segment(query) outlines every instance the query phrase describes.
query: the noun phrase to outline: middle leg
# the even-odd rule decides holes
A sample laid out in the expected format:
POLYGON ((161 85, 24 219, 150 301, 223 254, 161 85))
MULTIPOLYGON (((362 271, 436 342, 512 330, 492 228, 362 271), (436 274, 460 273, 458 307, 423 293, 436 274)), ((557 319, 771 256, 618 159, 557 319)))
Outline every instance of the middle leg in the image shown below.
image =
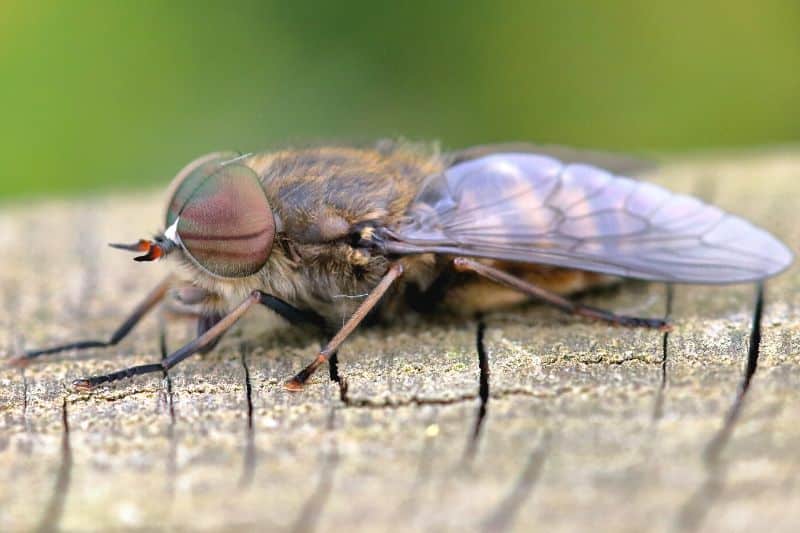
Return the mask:
MULTIPOLYGON (((308 311, 302 311, 271 295, 255 290, 232 311, 225 315, 200 315, 198 325, 198 335, 195 339, 167 357, 163 357, 161 362, 135 366, 107 374, 80 379, 73 382, 73 387, 80 391, 90 390, 99 385, 141 375, 157 372, 163 373, 195 353, 203 353, 212 349, 223 335, 255 304, 261 304, 271 309, 293 324, 311 322, 320 325, 322 318, 315 313, 308 311)), ((335 349, 342 339, 328 352, 329 356, 335 354, 335 349)), ((332 341, 327 344, 332 345, 332 341)))
POLYGON ((301 391, 305 383, 321 365, 328 361, 336 352, 338 348, 380 301, 383 296, 394 283, 403 273, 403 266, 399 263, 394 263, 381 280, 370 293, 344 325, 320 351, 314 361, 285 383, 285 389, 292 391, 301 391))

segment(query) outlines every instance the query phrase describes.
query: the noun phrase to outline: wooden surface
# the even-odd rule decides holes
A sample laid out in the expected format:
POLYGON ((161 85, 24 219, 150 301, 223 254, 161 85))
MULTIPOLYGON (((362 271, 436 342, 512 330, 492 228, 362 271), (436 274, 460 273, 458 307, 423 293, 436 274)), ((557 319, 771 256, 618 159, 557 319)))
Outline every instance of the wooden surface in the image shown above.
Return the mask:
MULTIPOLYGON (((293 332, 263 309, 253 313, 214 353, 186 361, 171 372, 169 382, 158 376, 143 377, 88 394, 70 393, 63 385, 78 377, 160 359, 155 318, 148 319, 119 347, 54 358, 51 363, 0 371, 0 531, 64 528, 71 531, 121 529, 331 531, 337 530, 704 531, 796 531, 800 525, 800 276, 796 267, 767 285, 761 342, 753 348, 749 388, 744 386, 755 295, 754 287, 675 287, 671 313, 677 329, 664 341, 662 333, 613 328, 570 318, 536 305, 486 317, 485 341, 491 374, 486 414, 475 436, 480 403, 476 323, 443 318, 432 321, 409 316, 390 326, 358 332, 341 351, 341 371, 350 384, 347 404, 322 371, 302 394, 285 393, 280 383, 310 360, 319 342, 306 332, 293 332)), ((5 358, 18 350, 76 339, 107 336, 168 266, 134 264, 127 254, 106 248, 104 242, 133 240, 157 228, 162 207, 159 195, 135 195, 1 207, 0 352, 5 358)), ((693 193, 759 222, 795 248, 800 240, 800 154, 778 150, 749 154, 725 154, 668 165, 653 179, 674 189, 693 193)), ((665 286, 628 283, 617 289, 585 297, 588 302, 631 313, 662 317, 666 309, 665 286)), ((169 327, 171 348, 189 340, 192 326, 183 322, 169 327)))

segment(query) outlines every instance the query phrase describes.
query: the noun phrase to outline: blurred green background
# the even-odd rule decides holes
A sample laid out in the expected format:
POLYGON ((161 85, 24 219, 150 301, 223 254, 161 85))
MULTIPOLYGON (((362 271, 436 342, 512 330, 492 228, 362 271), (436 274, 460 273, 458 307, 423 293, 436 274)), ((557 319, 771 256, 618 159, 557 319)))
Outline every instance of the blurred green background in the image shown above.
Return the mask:
POLYGON ((697 2, 499 1, 382 2, 370 1, 306 2, 237 1, 233 2, 94 1, 26 2, 0 0, 0 100, 2 104, 0 198, 71 193, 100 189, 165 185, 177 169, 197 155, 216 149, 256 150, 293 141, 330 139, 360 141, 383 136, 441 140, 445 148, 503 140, 526 140, 623 151, 673 151, 793 142, 800 139, 800 2, 737 0, 697 2))

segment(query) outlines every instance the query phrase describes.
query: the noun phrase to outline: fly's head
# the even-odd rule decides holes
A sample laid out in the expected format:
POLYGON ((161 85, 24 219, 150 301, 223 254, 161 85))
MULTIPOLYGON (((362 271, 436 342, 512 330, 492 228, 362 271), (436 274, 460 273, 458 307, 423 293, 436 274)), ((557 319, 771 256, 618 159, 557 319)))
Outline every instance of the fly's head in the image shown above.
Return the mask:
POLYGON ((204 286, 240 281, 259 272, 269 260, 276 231, 276 221, 257 174, 234 153, 213 153, 193 161, 178 174, 170 186, 170 198, 165 217, 165 231, 151 240, 142 240, 132 245, 111 245, 117 248, 142 252, 136 261, 154 261, 171 254, 179 254, 200 278, 205 278, 204 286))

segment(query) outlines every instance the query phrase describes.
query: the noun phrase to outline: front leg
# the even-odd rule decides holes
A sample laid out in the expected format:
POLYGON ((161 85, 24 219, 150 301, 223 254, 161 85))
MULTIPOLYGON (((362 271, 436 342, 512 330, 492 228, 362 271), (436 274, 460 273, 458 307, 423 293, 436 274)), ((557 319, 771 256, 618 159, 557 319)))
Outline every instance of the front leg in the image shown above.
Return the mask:
POLYGON ((78 351, 93 348, 101 348, 114 346, 124 339, 144 317, 156 307, 164 298, 173 284, 172 277, 167 277, 152 289, 111 336, 108 340, 84 340, 36 350, 30 350, 19 356, 10 359, 7 364, 11 366, 24 367, 37 358, 72 350, 78 351))
POLYGON ((130 367, 122 370, 103 375, 94 376, 73 381, 73 386, 76 390, 83 391, 90 390, 99 385, 137 376, 157 372, 165 372, 188 357, 205 349, 212 345, 249 310, 252 306, 261 302, 262 298, 269 296, 259 291, 254 291, 232 311, 223 317, 206 331, 190 342, 158 363, 147 364, 130 367))
POLYGON ((275 297, 257 290, 252 293, 232 311, 224 315, 201 315, 198 325, 198 335, 195 339, 167 357, 163 358, 161 362, 135 366, 107 374, 77 380, 73 382, 73 388, 82 391, 90 390, 99 385, 150 373, 159 372, 165 372, 185 359, 196 353, 203 353, 213 348, 224 334, 255 304, 261 304, 273 310, 294 324, 318 321, 316 313, 298 310, 289 304, 275 297))

